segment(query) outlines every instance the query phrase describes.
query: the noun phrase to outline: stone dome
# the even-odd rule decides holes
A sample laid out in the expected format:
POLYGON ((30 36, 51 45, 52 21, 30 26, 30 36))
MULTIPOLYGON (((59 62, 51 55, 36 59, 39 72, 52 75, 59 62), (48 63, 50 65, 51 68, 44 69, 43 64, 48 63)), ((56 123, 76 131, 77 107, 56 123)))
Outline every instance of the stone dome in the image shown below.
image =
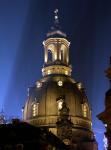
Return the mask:
POLYGON ((30 88, 28 99, 25 105, 24 112, 24 119, 41 126, 54 125, 55 127, 59 113, 59 102, 62 102, 63 98, 66 103, 70 111, 69 110, 69 115, 75 127, 82 127, 90 130, 91 128, 91 114, 89 106, 86 95, 84 93, 83 88, 80 87, 80 83, 76 82, 70 77, 63 75, 49 75, 36 82, 36 84, 34 87, 30 88), (34 115, 34 106, 37 105, 39 106, 36 109, 34 115), (84 107, 85 105, 85 109, 84 111, 84 107))

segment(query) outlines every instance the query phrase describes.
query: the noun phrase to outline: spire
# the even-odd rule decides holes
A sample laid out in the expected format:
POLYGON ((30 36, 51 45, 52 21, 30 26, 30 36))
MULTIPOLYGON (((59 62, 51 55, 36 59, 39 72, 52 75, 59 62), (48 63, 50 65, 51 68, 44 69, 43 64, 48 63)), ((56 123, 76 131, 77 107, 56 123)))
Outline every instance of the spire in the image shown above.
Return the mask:
POLYGON ((47 33, 47 37, 66 37, 66 34, 65 33, 61 31, 61 27, 59 23, 59 20, 58 11, 59 13, 58 9, 55 9, 54 12, 54 24, 51 28, 51 30, 47 33))
POLYGON ((4 111, 4 109, 3 104, 1 109, 0 116, 0 124, 5 124, 6 123, 6 119, 4 111))

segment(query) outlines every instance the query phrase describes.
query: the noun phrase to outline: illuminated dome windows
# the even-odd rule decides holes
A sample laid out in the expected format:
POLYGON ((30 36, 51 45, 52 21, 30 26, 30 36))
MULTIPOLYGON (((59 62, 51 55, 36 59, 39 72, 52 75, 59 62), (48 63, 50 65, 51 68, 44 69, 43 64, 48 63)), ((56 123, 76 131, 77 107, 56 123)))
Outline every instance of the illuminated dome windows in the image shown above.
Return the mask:
POLYGON ((68 71, 66 69, 65 74, 66 75, 68 75, 68 71))
POLYGON ((82 87, 82 83, 78 82, 80 83, 77 83, 78 90, 79 88, 81 91, 82 87))
POLYGON ((63 81, 59 80, 61 81, 58 81, 57 85, 58 83, 58 86, 63 86, 63 81))
POLYGON ((88 106, 85 102, 84 104, 82 104, 83 116, 84 117, 88 117, 89 115, 89 111, 88 106))
POLYGON ((33 102, 32 105, 32 115, 33 117, 38 116, 39 106, 39 102, 33 102))
POLYGON ((57 102, 58 106, 58 110, 61 110, 62 108, 63 103, 63 99, 59 99, 57 102))
POLYGON ((42 87, 42 83, 38 81, 37 83, 36 81, 36 85, 38 89, 39 88, 42 87))
MULTIPOLYGON (((65 95, 62 95, 58 97, 57 100, 58 110, 61 110, 62 109, 65 98, 65 95)), ((61 81, 58 81, 59 86, 63 86, 63 81, 59 80, 61 81)))
POLYGON ((48 70, 47 73, 49 76, 51 74, 51 70, 48 70))

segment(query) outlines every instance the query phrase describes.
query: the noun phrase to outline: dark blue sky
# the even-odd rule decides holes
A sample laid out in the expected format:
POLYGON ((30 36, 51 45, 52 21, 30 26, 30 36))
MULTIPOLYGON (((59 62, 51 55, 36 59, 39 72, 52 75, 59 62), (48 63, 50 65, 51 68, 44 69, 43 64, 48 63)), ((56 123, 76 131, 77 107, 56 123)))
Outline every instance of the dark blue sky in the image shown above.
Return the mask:
POLYGON ((109 0, 43 0, 0 0, 0 73, 0 93, 0 110, 4 106, 5 113, 8 117, 13 116, 21 116, 21 109, 24 104, 26 100, 27 94, 27 88, 33 85, 35 81, 41 78, 41 69, 43 65, 43 50, 42 41, 46 39, 46 34, 49 30, 53 23, 53 11, 57 8, 59 9, 59 13, 60 23, 62 27, 63 31, 67 32, 68 38, 71 42, 70 53, 70 60, 73 67, 73 71, 72 76, 78 81, 80 81, 84 84, 92 109, 93 127, 96 134, 99 142, 99 146, 100 150, 102 150, 102 142, 103 132, 104 132, 102 123, 96 118, 97 114, 104 110, 104 98, 105 92, 108 88, 109 84, 105 76, 104 72, 109 64, 109 57, 111 54, 111 1, 109 0))

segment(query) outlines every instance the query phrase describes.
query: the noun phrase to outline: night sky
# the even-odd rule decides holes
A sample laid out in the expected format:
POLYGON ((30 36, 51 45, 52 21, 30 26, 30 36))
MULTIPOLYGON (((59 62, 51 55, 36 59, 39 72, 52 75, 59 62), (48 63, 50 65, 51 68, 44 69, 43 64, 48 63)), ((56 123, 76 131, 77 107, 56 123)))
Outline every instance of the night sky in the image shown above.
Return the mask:
POLYGON ((111 0, 0 0, 0 94, 0 110, 4 106, 4 111, 7 117, 21 117, 21 109, 24 105, 27 97, 27 88, 34 85, 35 81, 36 81, 42 77, 41 73, 41 69, 43 65, 43 47, 42 43, 46 38, 46 34, 50 29, 53 24, 54 19, 54 15, 53 11, 57 8, 59 9, 59 17, 60 23, 62 30, 66 32, 68 36, 68 40, 71 42, 70 51, 70 61, 73 67, 73 71, 72 76, 75 80, 82 82, 85 87, 92 109, 93 129, 95 131, 96 137, 99 143, 99 150, 103 150, 103 145, 102 141, 104 129, 102 124, 96 117, 96 115, 104 110, 104 98, 105 92, 109 87, 109 83, 105 76, 104 71, 108 68, 109 62, 109 58, 111 54, 111 0))

